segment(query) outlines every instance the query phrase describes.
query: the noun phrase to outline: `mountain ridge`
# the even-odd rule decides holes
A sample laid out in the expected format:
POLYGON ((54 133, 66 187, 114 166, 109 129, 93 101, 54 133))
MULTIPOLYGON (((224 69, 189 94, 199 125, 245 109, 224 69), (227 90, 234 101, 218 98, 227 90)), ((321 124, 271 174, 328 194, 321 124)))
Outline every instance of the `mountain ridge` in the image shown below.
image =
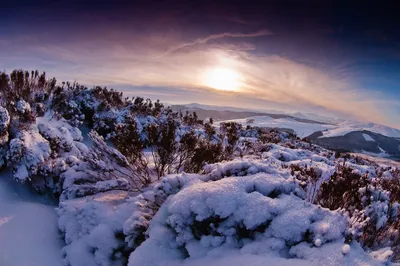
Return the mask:
POLYGON ((212 116, 218 123, 227 122, 235 122, 247 126, 255 126, 265 128, 274 128, 295 133, 300 137, 305 137, 317 144, 329 149, 353 152, 370 153, 376 156, 393 158, 397 160, 400 156, 400 130, 398 129, 374 123, 366 123, 338 118, 321 116, 316 114, 296 112, 297 113, 274 113, 242 111, 247 109, 236 108, 222 107, 207 105, 196 104, 192 103, 187 105, 172 105, 173 110, 181 111, 196 112, 200 119, 205 119, 212 116), (369 141, 365 140, 365 136, 373 135, 378 141, 369 141), (200 108, 204 106, 208 109, 200 108))

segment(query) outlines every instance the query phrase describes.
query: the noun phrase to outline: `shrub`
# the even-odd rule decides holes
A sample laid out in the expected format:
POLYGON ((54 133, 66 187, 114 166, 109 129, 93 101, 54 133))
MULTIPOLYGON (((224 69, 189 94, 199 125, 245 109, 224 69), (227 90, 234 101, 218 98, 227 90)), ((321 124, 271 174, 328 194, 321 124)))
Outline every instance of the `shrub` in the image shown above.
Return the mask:
POLYGON ((318 204, 329 209, 334 210, 341 208, 350 209, 355 209, 362 210, 362 202, 361 198, 359 194, 359 189, 367 186, 369 183, 368 177, 365 175, 361 175, 353 173, 353 169, 346 167, 340 166, 331 177, 329 181, 322 184, 320 189, 316 200, 318 204))

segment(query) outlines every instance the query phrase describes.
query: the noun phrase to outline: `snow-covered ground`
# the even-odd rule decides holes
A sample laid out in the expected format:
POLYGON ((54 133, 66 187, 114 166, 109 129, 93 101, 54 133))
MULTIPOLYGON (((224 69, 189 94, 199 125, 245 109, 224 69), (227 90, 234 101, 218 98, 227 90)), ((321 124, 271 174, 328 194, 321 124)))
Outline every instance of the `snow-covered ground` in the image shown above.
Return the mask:
MULTIPOLYGON (((385 126, 373 123, 364 123, 355 121, 335 119, 328 120, 326 119, 315 119, 314 121, 329 123, 334 123, 332 124, 304 123, 288 118, 275 119, 269 116, 255 116, 242 119, 229 120, 217 122, 216 125, 222 122, 236 122, 241 124, 244 126, 250 125, 251 126, 278 128, 286 128, 294 130, 299 137, 306 137, 317 131, 322 131, 324 135, 320 137, 330 137, 343 136, 350 132, 367 130, 390 137, 400 138, 400 130, 398 129, 385 126)), ((304 119, 311 119, 318 118, 318 116, 305 116, 297 115, 296 117, 304 119)), ((371 137, 366 141, 374 141, 371 137)))
POLYGON ((130 255, 128 266, 141 265, 145 266, 162 265, 186 265, 190 266, 205 265, 221 266, 228 265, 338 265, 384 265, 393 252, 388 249, 367 253, 355 241, 347 245, 344 240, 349 225, 346 216, 338 211, 332 211, 307 202, 299 183, 282 169, 274 168, 281 162, 276 158, 281 158, 288 162, 297 164, 301 162, 310 164, 324 161, 328 163, 327 158, 312 156, 307 151, 286 149, 275 145, 263 161, 239 160, 208 166, 206 175, 190 175, 186 174, 166 176, 154 191, 158 193, 162 190, 169 192, 179 190, 176 194, 170 195, 150 222, 147 239, 130 255))
POLYGON ((124 191, 114 190, 90 196, 68 200, 61 202, 58 211, 59 219, 58 224, 60 229, 65 235, 66 246, 63 248, 64 260, 67 265, 80 266, 97 266, 114 265, 119 266, 125 264, 127 259, 122 256, 121 251, 124 244, 124 236, 117 238, 115 234, 122 233, 124 222, 131 216, 135 207, 135 202, 127 202, 131 193, 124 191))
MULTIPOLYGON (((387 265, 395 251, 390 250, 397 242, 383 242, 392 238, 386 237, 370 250, 363 250, 357 238, 371 232, 364 228, 390 231, 391 221, 396 221, 400 204, 389 202, 390 194, 376 188, 366 177, 357 189, 363 205, 349 214, 327 203, 325 198, 336 199, 322 182, 341 180, 340 176, 357 180, 366 175, 370 178, 387 177, 392 178, 398 174, 398 170, 368 162, 358 158, 336 158, 334 153, 282 132, 267 132, 263 141, 255 139, 256 130, 251 129, 243 133, 233 153, 228 151, 228 133, 220 137, 213 133, 200 141, 216 144, 216 153, 228 153, 204 165, 204 169, 186 173, 177 166, 176 171, 164 171, 155 178, 156 161, 150 160, 145 172, 131 162, 119 151, 115 150, 85 124, 79 129, 75 126, 83 124, 79 119, 83 115, 75 101, 68 102, 66 118, 73 114, 76 119, 68 121, 64 117, 58 121, 51 110, 37 120, 11 126, 20 130, 8 136, 9 118, 7 109, 0 113, 0 126, 3 154, 10 172, 0 173, 0 266, 84 266, 231 265, 387 265), (52 191, 60 200, 56 213, 53 199, 31 193, 29 185, 41 191, 52 191), (141 172, 149 175, 148 180, 141 181, 141 172), (12 182, 12 176, 26 185, 12 182), (254 147, 248 143, 254 140, 254 147)), ((102 130, 109 137, 121 137, 121 145, 133 140, 150 138, 154 131, 145 127, 178 124, 179 128, 173 135, 168 134, 168 139, 181 139, 190 126, 142 104, 140 100, 138 106, 129 102, 121 108, 115 103, 113 108, 105 101, 106 111, 97 109, 93 129, 102 130), (125 131, 125 123, 137 126, 125 131), (130 135, 118 135, 119 131, 130 135), (134 113, 131 108, 141 110, 134 113)), ((302 123, 291 118, 274 119, 268 116, 236 120, 245 125, 294 129, 301 138, 316 131, 334 130, 336 125, 323 125, 316 123, 302 123)), ((183 142, 177 147, 200 145, 193 152, 197 155, 212 145, 194 142, 183 142)), ((28 103, 19 100, 17 108, 22 120, 30 109, 28 103)), ((207 133, 205 128, 192 124, 191 132, 195 138, 207 133)), ((181 157, 193 150, 186 150, 166 154, 181 157)), ((153 143, 149 149, 143 150, 143 158, 153 154, 153 143)), ((97 94, 108 99, 110 93, 97 88, 97 94)), ((349 202, 342 192, 337 199, 349 202)), ((381 239, 371 234, 374 242, 381 239)), ((186 116, 186 120, 196 120, 191 116, 186 116)), ((196 160, 185 160, 190 165, 196 160)), ((175 162, 167 166, 174 169, 175 162)))
POLYGON ((59 266, 63 265, 62 260, 61 249, 63 245, 63 240, 57 228, 57 217, 52 200, 44 196, 40 196, 30 191, 26 185, 19 184, 11 179, 12 174, 3 172, 0 175, 0 265, 5 266, 59 266))
POLYGON ((250 125, 251 126, 265 127, 274 128, 286 128, 294 130, 299 137, 306 137, 317 131, 321 131, 329 129, 335 129, 337 126, 326 124, 310 123, 306 123, 300 122, 290 118, 285 118, 275 119, 269 116, 253 116, 255 117, 250 117, 243 119, 237 119, 233 120, 223 121, 221 122, 236 122, 241 124, 244 126, 250 125))
POLYGON ((324 123, 333 124, 337 124, 345 121, 345 119, 341 118, 328 117, 310 113, 306 113, 296 112, 297 113, 288 114, 290 115, 298 118, 311 120, 324 123))
POLYGON ((240 112, 255 112, 260 113, 279 114, 289 114, 286 112, 277 110, 269 109, 262 109, 264 110, 257 109, 245 108, 241 108, 229 106, 220 106, 201 104, 195 103, 192 103, 188 104, 183 105, 188 108, 199 108, 205 110, 227 111, 240 112))
POLYGON ((369 134, 368 134, 362 133, 363 136, 366 141, 376 142, 375 141, 369 134))
POLYGON ((373 123, 365 123, 353 121, 345 121, 340 123, 335 127, 323 132, 323 136, 321 137, 326 137, 343 136, 350 132, 357 131, 361 131, 366 130, 384 135, 390 137, 400 138, 400 130, 398 129, 393 128, 373 123))

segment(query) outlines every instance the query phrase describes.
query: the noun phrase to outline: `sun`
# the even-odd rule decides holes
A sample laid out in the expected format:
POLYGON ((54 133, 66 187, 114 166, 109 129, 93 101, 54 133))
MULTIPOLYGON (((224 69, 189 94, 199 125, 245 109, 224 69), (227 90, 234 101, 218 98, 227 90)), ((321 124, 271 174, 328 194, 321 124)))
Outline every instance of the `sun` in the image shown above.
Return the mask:
POLYGON ((204 84, 208 87, 210 87, 218 90, 227 91, 239 91, 240 89, 240 75, 236 72, 230 69, 226 68, 213 68, 206 72, 205 75, 204 80, 204 84))

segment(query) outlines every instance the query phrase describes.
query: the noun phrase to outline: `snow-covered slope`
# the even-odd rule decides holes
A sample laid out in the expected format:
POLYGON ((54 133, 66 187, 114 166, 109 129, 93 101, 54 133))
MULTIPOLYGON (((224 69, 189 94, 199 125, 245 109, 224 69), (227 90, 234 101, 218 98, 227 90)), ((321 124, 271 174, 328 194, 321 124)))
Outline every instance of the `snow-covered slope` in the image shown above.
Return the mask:
POLYGON ((0 265, 5 266, 63 266, 61 250, 63 243, 62 238, 57 229, 57 218, 55 210, 55 206, 51 205, 44 197, 37 195, 29 190, 26 186, 17 183, 11 179, 12 174, 4 171, 0 175, 0 265))
POLYGON ((183 105, 188 108, 198 108, 206 110, 212 110, 225 111, 244 112, 255 112, 262 113, 281 114, 287 114, 286 112, 275 110, 264 110, 254 109, 242 108, 227 106, 222 106, 208 105, 195 103, 192 103, 188 104, 183 105))
POLYGON ((400 130, 386 126, 373 123, 364 123, 355 121, 335 119, 336 118, 318 119, 322 117, 316 115, 314 116, 298 115, 295 117, 310 120, 310 123, 305 123, 289 118, 273 118, 269 116, 256 116, 243 119, 237 119, 222 121, 220 122, 236 122, 245 126, 247 125, 260 127, 281 128, 286 128, 291 129, 300 137, 306 137, 320 130, 324 135, 319 138, 343 136, 351 132, 358 131, 363 131, 365 130, 380 134, 389 137, 400 138, 400 130), (312 123, 312 121, 321 122, 319 123, 312 123), (319 124, 321 123, 328 123, 326 124, 319 124))
POLYGON ((305 113, 297 112, 289 115, 291 115, 291 116, 304 119, 307 119, 320 122, 332 124, 337 124, 346 120, 342 118, 337 118, 322 116, 315 114, 309 113, 305 113))
MULTIPOLYGON (((123 99, 121 93, 99 87, 89 89, 68 83, 54 89, 43 88, 33 79, 22 87, 27 89, 25 103, 10 91, 4 102, 16 102, 16 110, 12 105, 0 111, 0 165, 8 168, 9 176, 42 192, 51 192, 59 200, 58 225, 65 241, 64 249, 59 245, 52 206, 26 195, 13 187, 0 185, 0 266, 27 265, 59 265, 59 249, 63 251, 61 261, 68 266, 177 265, 262 265, 267 263, 279 265, 388 265, 392 255, 395 261, 400 261, 400 240, 396 236, 399 220, 400 168, 333 152, 280 130, 262 130, 240 127, 233 123, 221 125, 219 129, 189 113, 178 113, 143 98, 123 99), (38 95, 30 96, 32 82, 38 95), (113 148, 104 140, 103 135, 113 142, 113 148)), ((292 128, 301 136, 325 129, 332 130, 335 126, 292 116, 268 114, 258 117, 253 114, 240 123, 269 127, 292 128)), ((370 132, 360 132, 362 143, 379 144, 381 135, 370 132), (366 141, 362 133, 368 133, 376 142, 366 141)), ((23 77, 27 75, 19 71, 15 76, 23 77)), ((14 83, 6 88, 14 88, 14 83)))
POLYGON ((359 122, 336 117, 321 116, 317 114, 297 112, 293 113, 289 113, 281 111, 269 110, 259 111, 248 109, 224 106, 216 106, 193 103, 184 105, 186 108, 198 108, 206 110, 215 110, 220 111, 224 110, 228 111, 243 112, 248 111, 272 114, 280 114, 289 116, 300 119, 309 120, 310 123, 305 123, 289 118, 291 117, 283 118, 272 118, 269 116, 248 117, 244 119, 239 119, 227 120, 239 123, 243 125, 247 125, 249 120, 253 119, 252 126, 286 128, 292 129, 301 137, 305 137, 317 131, 323 131, 323 137, 330 137, 341 136, 354 131, 361 131, 366 130, 390 137, 400 138, 400 129, 393 128, 386 126, 373 123, 359 122), (312 121, 316 121, 313 125, 312 121), (324 123, 328 125, 320 124, 324 123))
POLYGON ((311 123, 306 123, 300 122, 290 118, 281 118, 275 119, 269 116, 253 116, 255 117, 250 117, 243 119, 239 119, 224 121, 222 122, 226 122, 230 121, 239 123, 245 126, 249 125, 252 126, 274 128, 284 128, 291 129, 300 137, 306 137, 317 131, 321 131, 329 129, 334 129, 335 125, 311 123))
POLYGON ((344 121, 337 124, 337 127, 329 129, 325 131, 323 131, 323 136, 320 137, 329 137, 342 136, 354 131, 361 131, 365 130, 381 134, 385 136, 391 137, 400 138, 400 130, 386 126, 381 125, 373 123, 365 123, 353 121, 344 121))

